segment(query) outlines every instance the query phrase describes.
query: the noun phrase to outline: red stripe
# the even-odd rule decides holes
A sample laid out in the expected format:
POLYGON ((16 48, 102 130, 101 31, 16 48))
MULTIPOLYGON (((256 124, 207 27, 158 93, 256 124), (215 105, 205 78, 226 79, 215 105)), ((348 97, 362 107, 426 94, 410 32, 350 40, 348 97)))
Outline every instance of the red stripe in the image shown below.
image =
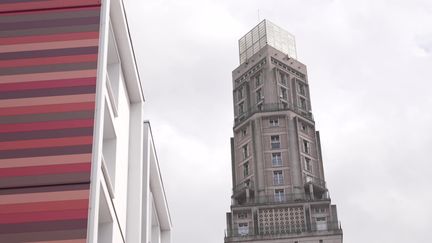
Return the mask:
POLYGON ((25 107, 0 108, 0 116, 8 116, 17 115, 45 113, 66 112, 75 111, 90 110, 94 110, 95 108, 95 103, 93 102, 87 102, 85 103, 71 103, 63 104, 45 105, 25 107))
POLYGON ((81 209, 79 210, 56 211, 48 212, 39 212, 25 213, 3 214, 0 218, 0 224, 4 224, 29 222, 48 221, 62 220, 73 219, 83 219, 87 218, 88 214, 88 209, 81 209))
POLYGON ((1 124, 0 129, 0 133, 14 132, 34 131, 39 130, 52 130, 66 128, 90 127, 94 125, 94 120, 92 119, 86 119, 84 120, 72 120, 60 121, 38 122, 33 123, 11 124, 1 124))
POLYGON ((48 9, 56 8, 75 7, 82 7, 94 5, 100 5, 100 0, 53 0, 49 1, 42 1, 26 2, 18 3, 0 4, 0 12, 23 11, 29 10, 48 9))
POLYGON ((12 150, 32 148, 56 147, 79 145, 92 144, 93 136, 81 136, 79 137, 56 138, 45 139, 41 139, 27 140, 16 141, 0 142, 0 150, 12 150))
POLYGON ((6 60, 0 61, 0 68, 11 67, 18 67, 33 66, 53 64, 75 63, 97 61, 98 54, 89 54, 87 55, 83 55, 63 56, 52 57, 34 58, 22 59, 10 60, 6 60))
POLYGON ((96 78, 94 77, 89 77, 91 78, 68 79, 64 79, 44 81, 28 82, 12 83, 0 84, 0 92, 9 91, 27 90, 36 89, 48 88, 67 87, 84 86, 95 85, 96 83, 96 78))
POLYGON ((62 41, 74 40, 91 39, 99 38, 99 32, 77 32, 77 33, 55 34, 48 35, 32 36, 10 37, 12 38, 0 38, 0 45, 18 44, 31 43, 43 42, 62 41))
POLYGON ((4 216, 2 214, 10 214, 15 213, 32 212, 55 211, 65 210, 84 209, 88 208, 88 199, 83 199, 81 200, 58 201, 48 202, 27 203, 15 204, 3 205, 0 207, 0 217, 4 216))
POLYGON ((58 165, 36 166, 25 167, 15 168, 8 168, 0 169, 0 178, 4 177, 25 176, 43 175, 48 174, 61 174, 81 172, 89 172, 91 168, 91 162, 86 162, 88 163, 68 164, 58 165))

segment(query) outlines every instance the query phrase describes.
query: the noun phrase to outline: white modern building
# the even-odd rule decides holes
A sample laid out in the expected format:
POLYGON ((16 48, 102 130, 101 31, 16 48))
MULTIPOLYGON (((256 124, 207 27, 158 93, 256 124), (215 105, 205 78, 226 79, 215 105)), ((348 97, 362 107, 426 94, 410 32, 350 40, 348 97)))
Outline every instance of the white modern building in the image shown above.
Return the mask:
POLYGON ((149 121, 144 120, 144 90, 138 71, 124 7, 123 0, 49 0, 13 0, 0 2, 0 55, 3 64, 0 68, 0 128, 0 242, 113 243, 170 243, 172 224, 149 121))

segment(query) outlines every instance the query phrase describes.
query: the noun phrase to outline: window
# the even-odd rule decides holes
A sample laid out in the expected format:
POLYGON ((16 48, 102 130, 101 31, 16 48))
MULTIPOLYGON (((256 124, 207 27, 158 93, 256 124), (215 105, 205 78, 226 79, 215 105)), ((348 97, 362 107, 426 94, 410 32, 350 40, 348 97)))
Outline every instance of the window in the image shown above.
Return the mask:
POLYGON ((288 103, 284 101, 281 102, 282 104, 283 109, 288 109, 288 103))
POLYGON ((278 118, 273 118, 275 119, 271 119, 269 120, 270 126, 275 127, 279 126, 279 123, 278 118))
POLYGON ((247 143, 246 145, 245 145, 242 147, 243 157, 245 159, 249 156, 248 147, 247 143))
POLYGON ((279 135, 275 135, 271 136, 271 148, 274 149, 279 149, 280 147, 280 139, 279 135))
POLYGON ((259 88, 256 92, 256 101, 257 103, 263 100, 264 97, 262 95, 262 90, 260 89, 259 88))
POLYGON ((305 164, 305 170, 310 171, 308 172, 312 172, 311 159, 307 157, 304 158, 305 164))
POLYGON ((284 73, 280 72, 279 71, 280 77, 280 82, 285 85, 286 85, 287 81, 286 76, 284 73))
POLYGON ((247 134, 247 129, 242 129, 241 132, 242 137, 246 136, 247 134))
POLYGON ((307 132, 308 128, 307 130, 308 126, 304 123, 301 123, 301 130, 307 133, 307 132))
POLYGON ((307 153, 308 155, 310 152, 310 143, 306 140, 303 139, 303 152, 307 153))
POLYGON ((283 174, 281 170, 277 170, 279 171, 273 171, 273 184, 276 185, 280 185, 284 183, 283 174))
POLYGON ((304 110, 307 110, 307 106, 306 101, 304 98, 300 97, 299 99, 300 103, 300 108, 304 110))
POLYGON ((316 219, 316 223, 317 231, 323 231, 327 230, 327 222, 326 217, 317 217, 316 219))
POLYGON ((238 219, 246 219, 247 217, 247 213, 243 212, 239 212, 241 213, 238 213, 237 217, 238 215, 238 219))
POLYGON ((262 80, 261 75, 260 73, 259 75, 255 76, 255 83, 256 87, 258 87, 262 84, 262 80))
POLYGON ((243 176, 246 177, 249 175, 249 162, 245 162, 243 165, 243 176))
POLYGON ((238 234, 241 236, 247 235, 249 234, 249 230, 248 223, 239 223, 238 226, 238 234))
POLYGON ((305 86, 303 84, 299 83, 298 84, 298 90, 299 94, 306 96, 304 95, 306 95, 305 86))
POLYGON ((243 87, 241 87, 237 92, 237 97, 238 101, 242 100, 243 98, 243 87))
POLYGON ((275 189, 275 193, 274 194, 275 200, 276 202, 280 202, 284 201, 284 189, 275 189))
POLYGON ((280 89, 280 97, 283 99, 287 100, 287 89, 282 87, 280 89))
POLYGON ((244 113, 244 103, 243 102, 239 104, 238 107, 239 113, 240 115, 244 113))
POLYGON ((275 166, 281 166, 282 164, 281 153, 272 153, 272 165, 275 166))

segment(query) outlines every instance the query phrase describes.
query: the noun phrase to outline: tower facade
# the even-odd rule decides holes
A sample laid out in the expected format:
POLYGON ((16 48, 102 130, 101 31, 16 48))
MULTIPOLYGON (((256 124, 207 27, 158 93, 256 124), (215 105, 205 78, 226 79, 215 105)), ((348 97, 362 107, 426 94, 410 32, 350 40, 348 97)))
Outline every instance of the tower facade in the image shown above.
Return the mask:
POLYGON ((306 66, 297 60, 295 37, 267 20, 264 20, 239 40, 240 66, 233 71, 233 100, 235 120, 233 130, 235 135, 231 139, 233 192, 232 196, 231 211, 227 213, 227 229, 224 242, 249 242, 298 243, 302 242, 315 243, 342 243, 342 230, 338 221, 336 206, 332 205, 325 181, 319 134, 316 130, 311 108, 311 101, 306 66))

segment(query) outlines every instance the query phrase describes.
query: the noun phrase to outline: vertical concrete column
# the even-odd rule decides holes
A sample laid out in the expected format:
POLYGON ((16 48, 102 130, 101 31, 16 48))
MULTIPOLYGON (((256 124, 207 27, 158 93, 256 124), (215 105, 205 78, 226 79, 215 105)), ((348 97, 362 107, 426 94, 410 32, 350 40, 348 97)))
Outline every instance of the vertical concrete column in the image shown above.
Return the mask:
POLYGON ((304 193, 302 179, 301 165, 300 150, 298 141, 297 124, 297 119, 287 116, 288 134, 288 145, 289 149, 288 153, 289 161, 289 165, 291 169, 291 173, 293 186, 293 191, 295 194, 295 198, 301 199, 301 193, 304 193))
POLYGON ((138 103, 132 104, 130 110, 129 154, 128 186, 127 201, 127 217, 126 238, 126 242, 141 242, 142 234, 141 230, 142 226, 142 220, 143 184, 144 186, 143 179, 143 126, 143 104, 139 101, 138 103))

